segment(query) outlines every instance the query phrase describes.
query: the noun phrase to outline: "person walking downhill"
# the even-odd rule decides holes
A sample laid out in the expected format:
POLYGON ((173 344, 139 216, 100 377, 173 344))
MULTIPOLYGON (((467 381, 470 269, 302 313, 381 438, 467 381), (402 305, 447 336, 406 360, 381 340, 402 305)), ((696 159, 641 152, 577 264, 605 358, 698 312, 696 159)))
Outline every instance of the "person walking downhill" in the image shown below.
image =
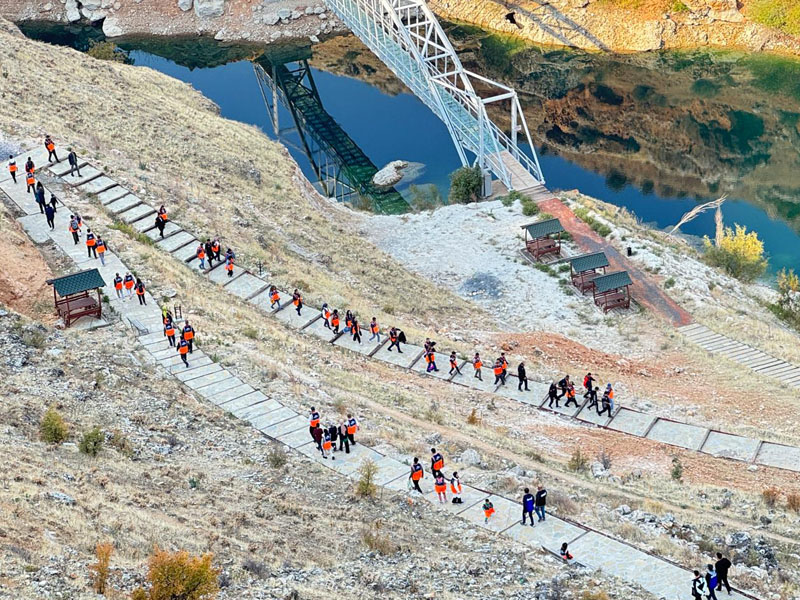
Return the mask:
POLYGON ((604 396, 608 396, 609 403, 610 409, 613 413, 614 407, 614 391, 612 387, 611 383, 608 383, 604 392, 604 396))
POLYGON ((611 401, 608 394, 608 389, 603 395, 601 401, 601 408, 598 412, 598 417, 606 413, 610 418, 612 414, 611 409, 611 401))
POLYGON ((599 416, 600 411, 600 407, 598 403, 598 397, 599 387, 595 386, 594 388, 589 390, 588 395, 589 393, 589 402, 587 406, 587 410, 594 407, 599 416))
POLYGON ((546 503, 547 493, 546 489, 542 486, 538 484, 534 505, 534 510, 538 518, 538 522, 544 522, 546 519, 546 503))
MULTIPOLYGON (((330 454, 332 454, 332 442, 331 438, 330 433, 326 428, 322 432, 322 455, 324 459, 327 459, 330 454)), ((335 457, 331 456, 334 461, 335 457)))
POLYGON ((90 228, 87 228, 85 244, 86 244, 88 257, 92 259, 92 255, 96 260, 97 256, 96 243, 97 243, 95 235, 90 228))
POLYGON ((426 351, 425 358, 427 365, 426 372, 438 372, 439 370, 435 362, 435 353, 432 346, 430 350, 426 351))
POLYGON ((523 385, 525 391, 529 391, 528 383, 528 379, 526 373, 524 362, 520 362, 517 369, 518 383, 518 391, 522 391, 523 385))
POLYGON ((343 329, 343 333, 352 333, 353 318, 354 319, 353 313, 348 309, 345 314, 345 328, 343 329))
POLYGON ((583 382, 583 386, 585 391, 584 396, 583 394, 584 399, 588 399, 591 394, 595 381, 596 381, 591 372, 588 372, 585 376, 583 382))
POLYGON ((34 198, 38 205, 40 209, 40 213, 44 215, 44 208, 46 201, 45 190, 40 180, 36 185, 34 191, 34 198))
POLYGON ((332 445, 332 453, 335 453, 337 450, 336 445, 337 447, 337 441, 339 438, 339 427, 335 424, 328 424, 326 430, 330 438, 332 445))
POLYGON ((376 317, 372 317, 370 324, 370 328, 371 336, 368 341, 372 342, 375 338, 377 341, 379 344, 381 339, 380 336, 380 329, 376 319, 376 317))
POLYGON ((135 284, 132 274, 128 272, 125 276, 123 281, 126 294, 129 298, 133 296, 133 289, 135 284))
POLYGON ((705 579, 707 587, 707 595, 710 600, 717 600, 716 594, 716 590, 718 583, 718 578, 716 573, 712 564, 708 564, 707 569, 705 575, 705 579))
POLYGON ((189 347, 189 354, 193 353, 193 346, 195 335, 195 331, 190 324, 188 320, 186 320, 182 331, 183 337, 187 340, 189 347))
POLYGON ((548 406, 549 408, 553 408, 553 402, 555 402, 555 407, 559 408, 558 390, 555 382, 551 382, 548 392, 549 403, 548 406))
POLYGON ((213 265, 214 255, 212 250, 210 237, 206 241, 203 245, 205 254, 208 261, 209 269, 213 269, 213 265))
POLYGON ((175 346, 175 328, 173 323, 170 318, 164 325, 164 334, 168 341, 170 346, 175 346))
POLYGON ((494 364, 493 371, 495 376, 494 385, 505 385, 505 378, 503 365, 501 360, 497 359, 494 364))
POLYGON ((705 589, 705 581, 698 570, 693 570, 693 576, 691 592, 694 600, 702 600, 702 596, 705 589))
POLYGON ((196 250, 196 256, 199 262, 200 270, 205 270, 205 256, 206 258, 205 248, 202 242, 200 242, 196 250))
POLYGON ((474 377, 482 381, 482 370, 481 372, 482 365, 482 361, 478 352, 476 352, 472 360, 472 364, 474 368, 474 377))
POLYGON ((145 286, 141 279, 137 278, 136 283, 135 289, 138 300, 140 305, 146 305, 145 292, 145 286))
POLYGON ((214 239, 212 243, 212 250, 214 254, 214 260, 221 262, 221 258, 220 254, 221 250, 221 246, 218 235, 214 239))
POLYGON ((731 595, 731 588, 728 579, 728 573, 731 566, 731 562, 728 558, 724 557, 721 553, 717 552, 716 554, 717 560, 714 566, 718 580, 717 591, 722 591, 723 584, 727 591, 728 595, 731 595))
POLYGON ((444 462, 443 457, 441 453, 437 452, 435 448, 431 448, 431 471, 433 475, 440 474, 444 466, 444 462))
POLYGON ((97 256, 100 260, 102 266, 106 266, 105 265, 104 255, 107 250, 107 247, 105 242, 98 234, 95 247, 96 249, 97 256))
POLYGON ((414 457, 409 478, 412 483, 414 489, 421 494, 423 493, 419 483, 424 476, 423 468, 419 461, 418 457, 414 457))
POLYGON ((534 527, 534 520, 533 515, 534 511, 535 499, 534 495, 530 493, 529 487, 524 488, 524 494, 522 500, 522 506, 523 510, 522 517, 522 525, 526 525, 526 518, 530 517, 530 526, 534 527))
POLYGON ((340 317, 338 311, 338 309, 334 309, 331 315, 332 334, 339 335, 340 317))
POLYGON ((463 499, 461 498, 462 488, 458 472, 454 471, 451 476, 450 480, 450 484, 451 494, 453 495, 452 502, 454 504, 463 504, 463 499))
POLYGON ((59 201, 55 195, 51 191, 50 201, 49 203, 53 210, 53 214, 57 213, 57 204, 59 201))
POLYGON ((508 362, 504 352, 500 352, 502 353, 498 359, 500 362, 502 366, 503 370, 503 381, 505 382, 506 376, 507 378, 508 362))
POLYGON ((495 512, 493 505, 489 498, 487 498, 482 505, 482 509, 484 513, 485 518, 484 522, 488 525, 489 520, 495 512))
POLYGON ((570 382, 570 378, 569 375, 565 375, 565 377, 558 382, 558 386, 560 391, 558 398, 560 399, 566 395, 567 389, 570 382))
POLYGON ((69 227, 69 231, 72 235, 75 246, 79 243, 79 227, 77 219, 74 215, 70 215, 69 227))
POLYGON ((361 332, 360 325, 357 319, 354 318, 351 329, 352 335, 352 339, 359 344, 361 344, 361 332))
POLYGON ((321 427, 317 425, 311 428, 311 434, 312 438, 316 444, 317 448, 320 452, 324 459, 325 455, 322 444, 323 440, 323 433, 321 427))
POLYGON ((565 408, 573 404, 578 408, 578 404, 576 398, 576 393, 574 385, 570 382, 567 387, 566 394, 567 399, 565 404, 565 408))
POLYGON ((455 373, 460 376, 462 374, 459 368, 456 353, 454 350, 449 357, 449 362, 450 366, 449 375, 453 375, 455 373))
POLYGON ((320 414, 313 405, 309 412, 309 433, 313 436, 313 432, 314 428, 319 426, 320 420, 320 414))
POLYGON ((158 231, 161 238, 164 238, 164 231, 166 222, 161 215, 157 215, 155 219, 155 226, 158 231))
POLYGON ((301 310, 303 306, 303 300, 301 295, 297 288, 295 288, 293 293, 292 300, 294 306, 298 316, 301 316, 301 310))
POLYGON ((437 494, 438 499, 440 504, 443 504, 447 502, 446 495, 447 484, 445 478, 440 471, 434 475, 434 488, 437 494))
POLYGON ((75 176, 77 172, 77 177, 80 177, 79 163, 77 155, 72 148, 69 148, 68 158, 68 163, 70 166, 70 170, 68 174, 71 176, 75 176))
POLYGON ((349 439, 347 435, 347 421, 343 420, 339 426, 339 439, 340 441, 339 446, 339 450, 345 449, 346 454, 350 453, 349 439))
POLYGON ((391 352, 393 347, 397 348, 398 353, 402 353, 400 346, 398 334, 396 327, 392 326, 389 331, 390 346, 388 347, 388 351, 391 352))
POLYGON ((119 273, 116 273, 113 282, 116 296, 119 300, 123 298, 122 292, 123 284, 123 280, 119 273))
POLYGON ((357 420, 351 414, 347 414, 347 427, 346 432, 348 440, 351 445, 355 446, 356 444, 354 436, 357 431, 359 427, 357 420))
POLYGON ((281 308, 279 291, 275 285, 271 285, 269 294, 270 300, 270 306, 271 310, 279 309, 281 308))
POLYGON ((18 170, 17 164, 12 155, 9 155, 8 169, 14 184, 18 183, 17 182, 16 174, 18 170))
POLYGON ((568 547, 568 543, 564 542, 561 547, 559 553, 562 559, 568 564, 572 564, 574 561, 574 556, 569 552, 568 547))
POLYGON ((26 174, 34 174, 35 172, 35 166, 33 161, 31 157, 29 156, 25 164, 25 170, 26 174))
POLYGON ((30 172, 26 174, 27 193, 35 192, 35 185, 36 181, 33 173, 30 172))
POLYGON ((229 278, 233 278, 234 266, 234 256, 233 255, 229 256, 226 256, 225 267, 226 272, 227 270, 227 275, 229 278))
POLYGON ((181 339, 178 343, 176 349, 180 356, 186 368, 190 367, 189 366, 188 359, 189 346, 187 341, 181 337, 181 339))
POLYGON ((330 320, 331 312, 329 308, 327 303, 323 303, 321 310, 321 317, 323 321, 323 326, 327 329, 331 330, 330 320))
POLYGON ((169 218, 167 212, 165 208, 165 205, 162 204, 158 210, 157 215, 162 218, 162 219, 165 223, 169 221, 169 218))
POLYGON ((49 134, 45 134, 44 145, 48 152, 48 162, 53 162, 54 158, 56 163, 60 162, 57 156, 54 142, 52 140, 49 134))
POLYGON ((45 214, 47 223, 51 231, 55 229, 54 224, 55 209, 49 203, 45 207, 45 214))

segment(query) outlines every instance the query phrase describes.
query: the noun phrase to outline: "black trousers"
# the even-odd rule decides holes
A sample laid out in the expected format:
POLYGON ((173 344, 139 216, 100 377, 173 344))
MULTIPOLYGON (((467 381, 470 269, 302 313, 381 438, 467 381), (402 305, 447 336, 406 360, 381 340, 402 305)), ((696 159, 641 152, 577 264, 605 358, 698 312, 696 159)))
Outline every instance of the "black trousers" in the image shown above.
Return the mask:
POLYGON ((526 517, 530 517, 530 521, 533 526, 533 522, 534 524, 533 511, 531 510, 525 510, 523 507, 522 520, 522 521, 523 526, 526 522, 526 517))
POLYGON ((529 391, 527 376, 519 379, 518 390, 522 391, 523 383, 524 385, 525 391, 529 391))
POLYGON ((80 177, 80 172, 77 164, 71 164, 70 175, 74 176, 77 172, 77 176, 80 177))
POLYGON ((397 347, 398 353, 402 353, 401 348, 400 350, 399 340, 395 340, 390 343, 390 345, 387 351, 391 351, 393 347, 397 347))
POLYGON ((137 294, 140 305, 146 305, 146 302, 144 294, 137 294))
POLYGON ((77 245, 79 242, 79 236, 77 232, 73 231, 72 234, 74 242, 77 245))
POLYGON ((186 354, 180 354, 181 358, 186 367, 188 367, 189 366, 186 354))
POLYGON ((356 443, 354 439, 354 434, 350 433, 347 433, 347 439, 348 439, 350 444, 355 445, 356 443))
POLYGON ((193 351, 193 338, 186 340, 188 344, 189 349, 189 353, 192 353, 193 351))
POLYGON ((94 255, 94 258, 97 258, 96 246, 87 246, 87 253, 90 258, 94 255))
POLYGON ((422 493, 422 491, 419 485, 419 480, 413 480, 412 478, 412 482, 415 490, 421 493, 422 493))
POLYGON ((727 572, 723 574, 724 573, 717 572, 718 582, 717 590, 721 592, 723 584, 730 595, 731 589, 728 580, 728 576, 727 572))
POLYGON ((565 404, 565 407, 569 406, 572 404, 573 404, 577 407, 579 406, 575 397, 572 397, 568 398, 565 404))
POLYGON ((38 204, 40 209, 40 213, 43 214, 45 213, 44 207, 44 203, 37 201, 37 205, 38 204))
POLYGON ((348 437, 345 435, 340 435, 339 442, 339 448, 340 452, 344 447, 346 453, 350 453, 350 446, 348 437))
POLYGON ((167 336, 170 346, 175 346, 175 336, 173 335, 171 336, 167 336))
POLYGON ((57 159, 56 150, 54 149, 50 151, 49 150, 48 161, 49 163, 51 160, 51 158, 55 158, 56 163, 57 162, 60 162, 58 158, 57 159))
POLYGON ((360 345, 361 343, 361 337, 360 330, 359 332, 355 332, 353 335, 353 341, 357 341, 360 345))
POLYGON ((558 396, 552 396, 550 397, 549 398, 549 402, 548 407, 552 408, 554 400, 557 408, 559 407, 558 396))
POLYGON ((598 416, 603 415, 601 414, 607 413, 610 418, 611 414, 611 410, 610 405, 604 405, 601 410, 598 411, 598 416))
POLYGON ((54 229, 54 218, 52 217, 47 217, 47 224, 51 227, 49 228, 54 229))
POLYGON ((481 369, 476 369, 475 372, 474 377, 477 378, 482 381, 482 374, 481 369))
POLYGON ((12 179, 15 184, 17 183, 16 174, 16 172, 10 172, 12 179))

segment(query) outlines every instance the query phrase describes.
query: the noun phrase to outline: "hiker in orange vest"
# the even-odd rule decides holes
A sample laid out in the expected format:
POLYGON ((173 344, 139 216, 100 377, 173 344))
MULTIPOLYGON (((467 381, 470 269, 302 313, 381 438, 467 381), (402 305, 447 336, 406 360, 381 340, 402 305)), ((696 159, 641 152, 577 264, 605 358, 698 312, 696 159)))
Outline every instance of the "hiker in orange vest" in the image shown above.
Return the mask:
POLYGON ((35 166, 33 161, 31 157, 28 157, 28 158, 25 164, 25 169, 26 173, 33 174, 35 171, 35 166))
POLYGON ((134 282, 134 278, 130 273, 126 273, 126 275, 124 278, 124 286, 128 297, 131 297, 133 294, 134 282))
POLYGON ((590 397, 593 390, 594 384, 596 380, 593 376, 591 372, 588 372, 585 376, 583 381, 583 385, 585 392, 583 396, 585 400, 590 397))
POLYGON ((18 168, 16 163, 12 155, 9 155, 8 169, 13 181, 13 183, 17 183, 16 175, 18 168))
POLYGON ((614 407, 614 391, 612 387, 611 383, 608 383, 605 390, 604 395, 608 397, 610 409, 613 413, 614 407))
POLYGON ((270 289, 269 295, 271 304, 270 308, 274 310, 277 305, 277 309, 281 309, 280 299, 280 295, 276 286, 272 285, 270 289))
POLYGON ((485 524, 488 524, 490 518, 495 512, 492 502, 487 498, 483 504, 482 507, 485 517, 485 524))
POLYGON ((338 311, 338 309, 334 309, 331 315, 331 319, 332 331, 336 336, 339 332, 340 321, 340 317, 338 311))
POLYGON ((55 158, 55 162, 61 162, 58 158, 56 153, 55 146, 50 136, 46 134, 44 141, 44 145, 48 152, 48 162, 52 162, 52 159, 55 158))
POLYGON ((192 326, 189 323, 186 319, 183 329, 183 335, 184 339, 188 342, 189 349, 189 353, 193 353, 193 340, 195 336, 195 332, 192 326))
POLYGON ((293 293, 292 301, 295 307, 298 316, 301 316, 301 310, 303 306, 303 299, 300 293, 296 287, 293 293))
POLYGON ((357 341, 361 345, 361 332, 360 325, 356 318, 352 322, 351 330, 352 336, 353 341, 357 341))
POLYGON ((188 369, 189 365, 187 358, 187 355, 189 351, 189 345, 187 341, 182 337, 176 348, 183 362, 188 369))
POLYGON ((214 260, 220 262, 221 260, 220 254, 221 250, 221 246, 220 244, 219 237, 215 237, 212 243, 212 250, 214 254, 214 260))
POLYGON ((431 472, 435 475, 440 474, 441 470, 444 466, 444 462, 443 457, 435 448, 431 448, 431 472))
POLYGON ((494 366, 493 370, 495 377, 494 385, 500 384, 505 386, 505 377, 503 365, 501 360, 497 359, 494 366))
POLYGON ((310 408, 309 427, 309 431, 313 438, 313 432, 314 428, 319 426, 320 420, 320 414, 316 410, 313 406, 310 408))
POLYGON ((96 242, 96 238, 94 234, 89 227, 87 230, 85 243, 87 248, 88 257, 91 258, 93 254, 95 259, 97 258, 96 242))
POLYGON ((391 352, 393 347, 397 348, 398 353, 402 353, 400 346, 397 329, 393 325, 389 331, 389 335, 390 345, 387 350, 391 352))
POLYGON ((117 298, 122 299, 123 297, 122 293, 123 283, 123 278, 116 272, 114 280, 114 286, 117 298))
POLYGON ((229 256, 226 260, 225 268, 227 272, 228 277, 232 277, 233 275, 234 263, 234 258, 233 256, 229 256))
POLYGON ((155 219, 155 226, 159 232, 161 238, 164 238, 164 232, 166 221, 160 216, 162 215, 157 215, 155 219))
POLYGON ((335 456, 332 456, 332 441, 331 437, 330 432, 326 427, 323 431, 322 446, 322 455, 324 459, 327 459, 330 453, 332 460, 335 460, 335 456))
POLYGON ((328 303, 323 303, 321 311, 321 315, 324 323, 324 327, 330 330, 331 328, 330 322, 331 312, 328 307, 328 303))
POLYGON ((508 363, 504 352, 501 352, 499 359, 502 365, 503 369, 503 376, 504 382, 507 375, 508 363))
POLYGON ((446 493, 447 485, 444 477, 440 472, 434 475, 434 488, 437 494, 440 503, 443 504, 446 502, 446 493))
POLYGON ((453 496, 452 503, 457 504, 463 504, 463 499, 461 498, 462 488, 459 476, 457 471, 454 471, 450 479, 450 485, 451 493, 453 496))
POLYGON ((481 370, 482 366, 482 361, 478 352, 476 352, 473 358, 472 362, 474 369, 474 377, 482 381, 482 374, 481 370))
POLYGON ((157 212, 157 214, 164 222, 165 223, 169 220, 167 212, 164 205, 161 205, 157 212))
POLYGON ((347 414, 347 437, 351 445, 356 445, 355 441, 354 436, 359 427, 356 419, 351 414, 347 414))
POLYGON ((421 494, 423 493, 421 489, 419 483, 424 476, 423 466, 419 463, 419 459, 416 457, 414 457, 409 478, 412 483, 414 489, 421 494))
POLYGON ((570 382, 567 387, 566 396, 567 399, 565 404, 565 408, 573 404, 578 408, 578 404, 576 398, 576 392, 573 384, 570 382))
POLYGON ((354 317, 351 311, 347 310, 345 314, 345 328, 343 329, 343 333, 347 333, 352 332, 352 325, 354 317))
POLYGON ((435 360, 435 353, 431 345, 431 350, 428 350, 425 355, 425 359, 428 364, 427 369, 426 367, 426 372, 430 372, 433 371, 438 372, 439 370, 436 365, 435 360))
POLYGON ((31 193, 32 190, 35 190, 35 183, 36 183, 34 175, 32 172, 30 172, 26 174, 27 193, 31 193))
POLYGON ((145 286, 141 279, 137 279, 135 289, 140 305, 146 305, 145 292, 145 286))
POLYGON ((69 226, 69 231, 72 235, 75 246, 79 243, 79 227, 77 218, 73 215, 70 215, 69 226))
POLYGON ((107 247, 105 242, 98 234, 95 247, 99 260, 100 258, 101 265, 105 266, 104 255, 107 250, 107 247))
POLYGON ((453 375, 454 372, 459 375, 461 375, 461 372, 458 366, 457 356, 455 351, 452 351, 449 360, 450 368, 449 375, 453 375))
POLYGON ((205 259, 206 255, 204 246, 202 242, 200 242, 196 250, 196 257, 198 258, 200 267, 201 270, 205 270, 205 259))
POLYGON ((372 335, 369 339, 370 342, 377 337, 377 343, 380 343, 380 329, 376 319, 376 317, 372 317, 370 324, 370 331, 372 335))
POLYGON ((175 328, 173 323, 170 318, 164 325, 164 334, 167 338, 171 347, 175 345, 175 328))

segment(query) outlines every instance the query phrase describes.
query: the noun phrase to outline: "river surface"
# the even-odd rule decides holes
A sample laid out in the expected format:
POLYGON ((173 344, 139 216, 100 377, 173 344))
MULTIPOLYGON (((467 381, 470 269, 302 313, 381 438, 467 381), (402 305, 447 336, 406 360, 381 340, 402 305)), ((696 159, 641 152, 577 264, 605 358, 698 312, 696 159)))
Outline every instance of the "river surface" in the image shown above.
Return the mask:
MULTIPOLYGON (((643 221, 660 228, 669 227, 700 202, 728 194, 723 210, 725 225, 741 224, 759 233, 769 255, 771 270, 800 266, 800 65, 792 60, 726 52, 653 53, 633 56, 605 55, 535 47, 470 28, 450 26, 450 35, 467 68, 517 88, 549 188, 574 189, 630 210, 643 221)), ((414 183, 430 198, 434 187, 446 200, 449 174, 461 165, 445 126, 353 37, 340 37, 309 47, 269 48, 268 60, 258 59, 265 72, 291 58, 283 77, 306 58, 315 94, 296 103, 295 114, 307 115, 303 127, 324 127, 329 136, 346 136, 339 144, 377 168, 400 158, 414 164, 413 177, 395 187, 405 200, 415 203, 414 183)), ((258 126, 271 137, 282 139, 311 181, 318 179, 319 161, 296 130, 296 121, 284 102, 278 102, 278 135, 265 100, 271 100, 269 88, 261 89, 252 60, 265 50, 256 46, 224 46, 209 40, 157 40, 119 41, 135 65, 151 68, 187 82, 219 105, 222 116, 258 126)), ((30 25, 23 28, 29 36, 86 49, 87 30, 57 30, 30 25)), ((714 218, 710 211, 681 228, 685 234, 714 236, 714 218)))

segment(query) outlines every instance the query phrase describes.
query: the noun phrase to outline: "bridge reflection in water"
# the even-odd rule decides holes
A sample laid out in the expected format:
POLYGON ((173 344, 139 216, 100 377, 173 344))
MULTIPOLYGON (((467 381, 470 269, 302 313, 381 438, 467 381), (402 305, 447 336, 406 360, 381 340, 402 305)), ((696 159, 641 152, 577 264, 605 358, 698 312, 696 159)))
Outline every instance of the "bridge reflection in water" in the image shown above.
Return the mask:
POLYGON ((318 93, 308 61, 311 57, 311 47, 294 47, 281 51, 266 53, 252 62, 275 135, 285 144, 291 146, 306 155, 317 180, 316 186, 324 195, 359 206, 369 205, 374 212, 388 214, 407 212, 410 206, 396 189, 377 186, 371 181, 379 169, 325 109, 318 93), (279 104, 290 114, 291 122, 288 127, 280 127, 279 104))

